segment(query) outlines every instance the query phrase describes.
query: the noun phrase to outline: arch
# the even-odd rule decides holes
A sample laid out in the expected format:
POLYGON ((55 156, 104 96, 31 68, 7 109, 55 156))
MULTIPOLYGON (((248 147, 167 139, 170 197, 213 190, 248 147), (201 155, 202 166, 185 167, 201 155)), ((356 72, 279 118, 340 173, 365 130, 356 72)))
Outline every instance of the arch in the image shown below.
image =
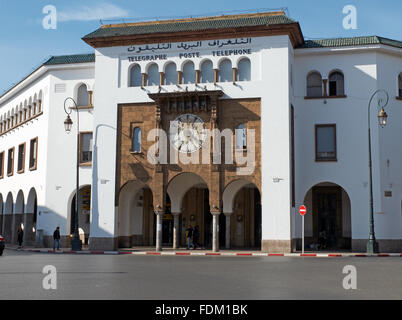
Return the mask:
POLYGON ((232 63, 230 59, 224 58, 226 59, 222 59, 219 64, 219 73, 218 82, 233 82, 233 72, 232 63))
POLYGON ((4 217, 3 213, 4 209, 3 198, 2 194, 0 192, 0 235, 4 234, 3 233, 3 221, 4 217))
POLYGON ((147 86, 158 86, 160 83, 159 67, 158 66, 156 63, 152 63, 148 64, 146 69, 147 71, 147 86))
POLYGON ((245 179, 238 179, 229 183, 225 188, 222 195, 223 207, 223 212, 226 213, 233 213, 234 205, 234 201, 235 197, 239 191, 243 188, 247 186, 254 186, 259 190, 257 186, 252 182, 249 181, 245 179))
POLYGON ((183 68, 183 84, 188 84, 195 83, 196 79, 195 65, 194 64, 192 61, 188 61, 184 63, 183 68))
POLYGON ((153 195, 151 190, 148 185, 138 180, 128 181, 120 190, 118 198, 118 237, 119 247, 130 247, 134 245, 154 245, 155 227, 153 205, 153 195))
MULTIPOLYGON (((320 182, 312 186, 306 193, 304 197, 304 204, 310 214, 305 216, 305 241, 306 249, 317 250, 351 250, 351 200, 347 191, 339 184, 332 182, 320 182)), ((299 242, 298 247, 302 248, 299 242)))
POLYGON ((170 198, 171 202, 171 212, 176 213, 181 212, 182 202, 185 195, 190 189, 195 187, 200 186, 208 188, 207 183, 198 175, 194 173, 185 172, 175 176, 176 177, 172 178, 167 187, 167 192, 170 198))
POLYGON ((344 75, 342 71, 338 70, 334 70, 329 73, 329 95, 332 96, 342 96, 345 94, 344 85, 344 75))
POLYGON ((77 105, 80 106, 88 106, 89 104, 89 96, 88 89, 86 84, 80 84, 77 90, 77 105))
POLYGON ((237 81, 250 81, 251 79, 251 62, 249 58, 245 57, 243 57, 238 61, 238 65, 237 70, 238 68, 236 75, 237 81))
POLYGON ((398 76, 398 97, 401 98, 402 98, 402 71, 398 76))
POLYGON ((140 127, 136 127, 133 129, 132 140, 132 150, 130 151, 137 153, 141 153, 142 149, 142 131, 140 127))
MULTIPOLYGON (((78 200, 79 204, 78 213, 78 227, 83 229, 85 233, 85 238, 81 239, 84 243, 82 244, 87 244, 90 236, 90 215, 91 195, 92 189, 90 184, 80 186, 79 191, 79 196, 78 200)), ((70 234, 74 234, 75 224, 76 198, 76 191, 74 190, 70 196, 68 202, 69 206, 68 211, 68 230, 70 230, 70 234)))
POLYGON ((206 58, 200 65, 200 83, 213 83, 214 81, 214 75, 213 64, 211 60, 207 59, 206 58))
POLYGON ((177 67, 175 63, 173 62, 168 62, 165 66, 164 71, 165 75, 164 80, 164 84, 167 85, 175 85, 177 84, 178 76, 177 67))
POLYGON ((13 214, 13 209, 14 205, 13 200, 13 196, 11 192, 9 192, 6 199, 5 205, 4 214, 13 214))
POLYGON ((24 195, 22 190, 18 190, 20 191, 18 192, 15 204, 14 214, 23 214, 24 212, 24 195))
POLYGON ((139 64, 133 64, 129 69, 129 87, 141 87, 142 85, 142 77, 141 68, 139 64))
POLYGON ((306 79, 307 87, 307 97, 319 97, 323 96, 323 83, 321 74, 317 71, 311 71, 307 76, 307 81, 306 79))

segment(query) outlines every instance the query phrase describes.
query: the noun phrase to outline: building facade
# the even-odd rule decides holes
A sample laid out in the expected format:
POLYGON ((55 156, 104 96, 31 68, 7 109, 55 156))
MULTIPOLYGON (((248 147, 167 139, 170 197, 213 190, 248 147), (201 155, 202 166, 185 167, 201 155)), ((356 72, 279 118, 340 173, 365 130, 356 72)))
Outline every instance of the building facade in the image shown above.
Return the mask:
POLYGON ((54 57, 0 98, 2 173, 0 177, 1 231, 9 242, 15 241, 16 228, 23 223, 26 236, 32 243, 41 238, 46 246, 56 226, 60 226, 68 246, 74 220, 76 127, 77 111, 80 118, 80 165, 79 224, 82 240, 93 249, 113 250, 120 247, 147 246, 180 248, 186 245, 186 228, 198 226, 200 246, 214 250, 233 248, 256 248, 271 252, 289 252, 301 249, 301 219, 297 208, 304 203, 309 211, 305 219, 305 239, 310 248, 364 251, 369 231, 368 104, 371 96, 378 88, 389 92, 388 125, 380 129, 377 123, 377 98, 371 111, 374 201, 376 235, 382 251, 400 251, 402 247, 402 179, 400 166, 402 154, 397 145, 402 128, 398 109, 402 99, 402 42, 376 37, 305 41, 299 23, 285 16, 283 12, 266 13, 103 26, 82 39, 95 49, 94 55, 54 57), (70 136, 64 132, 64 99, 73 97, 79 106, 74 110, 67 102, 74 124, 70 136))

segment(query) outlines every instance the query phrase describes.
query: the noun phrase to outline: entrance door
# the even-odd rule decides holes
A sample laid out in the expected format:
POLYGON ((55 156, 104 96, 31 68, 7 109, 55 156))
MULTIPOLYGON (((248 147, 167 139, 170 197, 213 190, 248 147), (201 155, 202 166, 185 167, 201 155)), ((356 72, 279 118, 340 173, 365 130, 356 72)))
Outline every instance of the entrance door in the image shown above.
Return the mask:
POLYGON ((162 226, 162 244, 168 246, 174 245, 173 244, 173 226, 174 222, 173 217, 171 214, 165 214, 163 215, 162 226))
POLYGON ((316 243, 324 243, 326 247, 325 249, 340 249, 342 245, 342 204, 341 189, 338 187, 316 187, 313 191, 313 203, 314 201, 313 209, 314 237, 316 243))

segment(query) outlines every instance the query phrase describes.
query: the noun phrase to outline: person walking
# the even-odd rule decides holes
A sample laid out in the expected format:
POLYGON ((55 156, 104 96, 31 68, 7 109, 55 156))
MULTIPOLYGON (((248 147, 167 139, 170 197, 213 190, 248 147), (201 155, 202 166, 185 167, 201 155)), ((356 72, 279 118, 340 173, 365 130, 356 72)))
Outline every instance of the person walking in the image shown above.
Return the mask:
POLYGON ((191 225, 188 225, 188 228, 186 229, 187 245, 187 249, 194 248, 194 246, 192 242, 193 233, 193 229, 191 225))
POLYGON ((194 249, 196 249, 200 247, 199 242, 199 235, 200 237, 199 229, 198 225, 196 225, 193 230, 193 241, 194 249))
POLYGON ((23 234, 24 234, 22 226, 19 226, 19 227, 17 235, 17 239, 19 246, 19 248, 22 248, 23 238, 23 234))
POLYGON ((60 231, 59 227, 57 227, 53 234, 54 241, 53 250, 56 250, 56 242, 57 244, 57 250, 60 250, 60 231))

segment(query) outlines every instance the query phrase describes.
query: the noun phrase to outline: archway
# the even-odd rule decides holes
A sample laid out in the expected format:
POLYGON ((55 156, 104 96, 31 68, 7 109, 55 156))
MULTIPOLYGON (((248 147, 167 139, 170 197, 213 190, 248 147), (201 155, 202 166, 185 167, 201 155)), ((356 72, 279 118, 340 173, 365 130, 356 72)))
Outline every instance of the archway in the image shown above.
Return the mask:
POLYGON ((37 213, 38 209, 37 202, 37 194, 35 188, 31 188, 28 195, 27 203, 25 207, 24 222, 25 227, 24 230, 24 243, 27 245, 31 245, 35 242, 37 225, 37 213))
POLYGON ((187 172, 178 175, 171 179, 167 188, 168 199, 167 204, 167 208, 170 212, 172 216, 168 218, 173 219, 173 228, 167 231, 172 233, 173 244, 173 248, 177 248, 186 244, 186 229, 190 224, 193 228, 198 226, 199 234, 198 243, 203 247, 210 247, 212 244, 212 217, 209 205, 209 193, 207 184, 199 175, 187 172))
MULTIPOLYGON (((307 250, 327 250, 331 251, 342 250, 351 250, 351 202, 348 193, 340 186, 334 183, 326 182, 317 184, 310 189, 306 194, 304 199, 304 203, 307 208, 312 214, 305 216, 305 246, 307 250)), ((298 249, 301 250, 301 241, 298 241, 298 249)))
POLYGON ((11 192, 9 192, 7 196, 4 208, 4 213, 3 220, 4 218, 3 225, 3 236, 5 239, 6 243, 11 243, 12 239, 12 232, 13 228, 12 223, 13 225, 13 208, 14 210, 13 196, 11 192))
POLYGON ((151 189, 145 184, 139 181, 130 181, 121 188, 119 196, 118 223, 118 246, 121 248, 127 248, 135 246, 149 246, 155 244, 155 216, 153 208, 153 195, 151 189))
MULTIPOLYGON (((89 243, 90 231, 90 214, 91 208, 90 210, 91 200, 91 185, 87 185, 79 188, 78 205, 78 228, 81 228, 84 232, 83 236, 81 233, 80 238, 83 244, 87 245, 89 243)), ((70 215, 70 234, 73 235, 75 228, 75 222, 76 200, 76 195, 75 192, 71 202, 70 215)))
POLYGON ((225 238, 225 247, 228 249, 232 247, 235 248, 261 248, 262 232, 262 216, 261 195, 259 190, 256 185, 245 179, 240 179, 232 182, 227 185, 223 193, 223 207, 225 219, 225 234, 222 233, 225 238))
POLYGON ((3 231, 3 205, 4 207, 3 202, 3 197, 1 193, 0 194, 0 235, 2 235, 3 231))
POLYGON ((12 243, 17 243, 18 235, 18 230, 20 226, 24 229, 24 195, 22 190, 20 190, 17 195, 13 217, 13 224, 12 222, 13 227, 12 234, 13 234, 12 239, 12 243))

